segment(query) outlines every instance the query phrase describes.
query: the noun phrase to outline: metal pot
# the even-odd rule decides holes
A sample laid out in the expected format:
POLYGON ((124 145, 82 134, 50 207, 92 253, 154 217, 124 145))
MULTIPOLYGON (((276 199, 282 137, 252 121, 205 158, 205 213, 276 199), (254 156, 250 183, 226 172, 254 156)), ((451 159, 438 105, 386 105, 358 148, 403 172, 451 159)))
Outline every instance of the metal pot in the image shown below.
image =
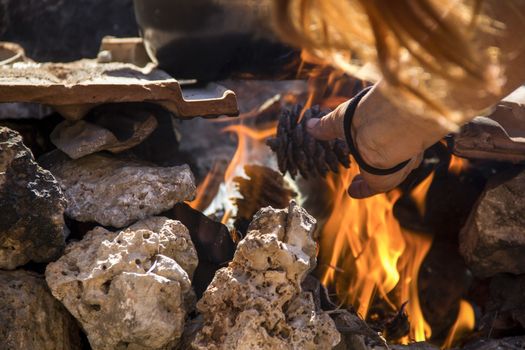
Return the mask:
POLYGON ((270 27, 270 0, 134 0, 135 14, 148 54, 163 69, 178 79, 212 80, 226 77, 234 72, 253 73, 269 72, 290 62, 296 58, 295 52, 277 41, 270 27))

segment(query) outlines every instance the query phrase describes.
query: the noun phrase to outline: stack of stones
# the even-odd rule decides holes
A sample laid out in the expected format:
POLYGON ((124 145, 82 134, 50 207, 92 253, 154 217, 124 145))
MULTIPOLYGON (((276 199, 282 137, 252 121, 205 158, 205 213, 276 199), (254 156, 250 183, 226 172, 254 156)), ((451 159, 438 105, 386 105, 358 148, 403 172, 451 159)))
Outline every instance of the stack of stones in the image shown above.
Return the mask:
POLYGON ((197 252, 190 233, 198 228, 184 226, 181 222, 162 216, 180 202, 192 200, 196 191, 193 175, 187 165, 173 166, 170 152, 159 152, 164 148, 177 148, 171 115, 158 107, 145 104, 99 106, 81 120, 57 122, 49 136, 53 146, 48 150, 40 140, 48 135, 32 137, 31 122, 23 123, 30 128, 22 128, 12 121, 1 121, 21 130, 25 136, 7 127, 0 127, 0 204, 3 216, 0 225, 0 279, 4 287, 0 292, 5 302, 0 309, 0 349, 90 349, 99 350, 122 349, 244 349, 251 346, 260 349, 330 349, 339 342, 339 334, 332 319, 314 303, 312 293, 303 291, 301 283, 317 262, 314 236, 315 220, 296 204, 280 211, 269 207, 256 214, 248 235, 240 243, 232 263, 218 272, 198 303, 191 281, 198 264, 197 252), (36 161, 32 151, 24 142, 41 154, 36 161), (276 322, 280 331, 275 333, 270 326, 276 322), (223 329, 224 316, 232 325, 223 329))
MULTIPOLYGON (((179 222, 158 215, 180 202, 193 199, 195 195, 194 179, 188 165, 170 166, 167 158, 161 159, 158 150, 170 142, 173 149, 177 144, 170 114, 158 107, 142 104, 98 107, 83 120, 60 122, 50 134, 50 139, 56 148, 36 159, 24 142, 36 149, 40 141, 34 143, 26 129, 22 129, 24 136, 8 127, 0 127, 0 204, 2 215, 0 226, 0 278, 3 287, 0 295, 4 301, 0 310, 0 349, 81 349, 87 346, 83 331, 92 349, 162 349, 174 347, 183 333, 186 315, 194 308, 196 300, 191 285, 192 276, 198 262, 196 251, 187 228, 179 222)), ((42 121, 24 121, 25 126, 45 123, 48 118, 42 121)), ((1 124, 17 128, 17 121, 2 121, 1 124)))

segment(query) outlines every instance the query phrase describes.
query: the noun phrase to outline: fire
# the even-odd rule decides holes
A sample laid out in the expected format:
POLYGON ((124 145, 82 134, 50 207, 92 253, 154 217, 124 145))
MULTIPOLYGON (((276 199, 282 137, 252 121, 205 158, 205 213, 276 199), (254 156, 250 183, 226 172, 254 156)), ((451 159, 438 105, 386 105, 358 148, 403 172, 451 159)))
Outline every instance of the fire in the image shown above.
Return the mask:
POLYGON ((475 324, 475 315, 474 310, 470 303, 464 300, 461 300, 458 315, 456 320, 449 332, 449 333, 441 349, 447 349, 451 348, 454 344, 456 342, 468 333, 474 330, 475 324))
MULTIPOLYGON (((349 170, 341 168, 339 174, 330 173, 326 180, 330 195, 331 213, 325 222, 320 225, 319 259, 320 279, 324 285, 336 291, 340 302, 353 306, 362 317, 368 317, 374 301, 381 299, 391 311, 399 311, 402 305, 407 302, 406 310, 410 323, 409 336, 399 340, 403 343, 430 339, 431 329, 424 317, 418 296, 418 277, 421 266, 432 245, 432 237, 416 232, 412 232, 401 227, 393 212, 395 203, 402 195, 399 189, 360 200, 351 198, 347 193, 347 189, 359 169, 353 164, 349 170)), ((206 213, 224 210, 222 222, 227 223, 230 218, 235 216, 235 207, 231 199, 239 195, 233 181, 235 177, 244 175, 244 166, 248 164, 260 164, 275 168, 275 160, 264 141, 276 133, 276 123, 253 126, 258 115, 255 110, 242 116, 238 124, 225 126, 222 131, 236 135, 238 142, 237 148, 221 179, 222 183, 218 192, 206 213)), ((349 89, 342 76, 333 72, 326 74, 321 67, 309 82, 310 92, 305 108, 315 104, 333 107, 345 100, 349 89)), ((434 179, 433 172, 409 194, 423 218, 425 214, 427 193, 434 179)), ((473 326, 459 317, 447 339, 445 347, 449 346, 473 326)), ((197 200, 191 204, 202 208, 202 198, 218 176, 210 173, 198 190, 197 200)), ((448 171, 458 174, 468 166, 468 161, 452 156, 448 171)), ((470 307, 469 303, 461 309, 460 316, 470 312, 464 308, 470 307)))
POLYGON ((451 157, 448 168, 449 172, 458 175, 467 169, 469 165, 468 160, 452 155, 451 156, 451 157))
POLYGON ((189 202, 190 206, 195 209, 201 211, 205 210, 209 205, 215 196, 219 188, 223 178, 226 168, 226 162, 216 161, 202 182, 198 187, 196 193, 196 197, 193 201, 189 202))
MULTIPOLYGON (((399 298, 401 302, 408 301, 407 310, 410 322, 410 339, 417 341, 423 341, 431 336, 431 329, 429 325, 425 320, 420 306, 418 290, 418 277, 420 267, 432 244, 432 237, 416 233, 403 229, 403 235, 406 245, 406 249, 400 260, 398 267, 401 271, 400 286, 400 296, 399 298)), ((404 339, 404 343, 408 343, 408 339, 404 339)))
POLYGON ((434 173, 431 173, 428 177, 423 180, 410 194, 410 196, 416 204, 418 211, 421 217, 425 216, 426 208, 426 195, 434 178, 434 173))
POLYGON ((225 171, 223 171, 224 176, 217 177, 223 174, 219 171, 214 172, 215 166, 208 174, 202 183, 198 186, 197 191, 196 199, 189 204, 193 207, 198 208, 208 214, 223 210, 224 212, 221 219, 222 224, 226 224, 230 218, 235 217, 236 209, 231 198, 239 196, 233 180, 236 176, 244 176, 244 165, 251 164, 271 165, 267 163, 272 159, 269 148, 265 145, 265 140, 276 134, 276 122, 270 123, 260 126, 256 129, 244 124, 247 118, 240 118, 240 124, 227 125, 220 131, 236 134, 238 143, 236 150, 232 158, 225 171), (214 198, 211 202, 206 200, 209 195, 208 190, 212 190, 214 198), (221 182, 219 186, 213 186, 217 181, 221 182), (208 204, 203 207, 203 203, 208 204))
POLYGON ((271 123, 271 125, 261 129, 254 129, 242 124, 228 126, 222 129, 222 132, 232 132, 236 134, 238 138, 238 143, 236 151, 226 171, 224 179, 227 183, 232 181, 234 177, 238 175, 238 173, 243 171, 243 166, 253 161, 252 156, 262 153, 257 151, 257 148, 264 147, 266 150, 267 146, 264 144, 264 140, 276 134, 276 123, 271 123), (252 143, 251 147, 247 143, 252 143))
MULTIPOLYGON (((396 190, 361 200, 353 199, 347 195, 346 190, 357 173, 355 166, 348 170, 342 170, 340 176, 332 175, 328 178, 328 184, 334 196, 333 211, 322 229, 320 247, 322 253, 320 264, 324 269, 321 280, 324 285, 334 287, 341 301, 353 305, 361 316, 366 317, 373 301, 376 296, 381 298, 394 309, 398 309, 405 301, 409 301, 407 312, 411 323, 410 338, 419 341, 424 340, 430 336, 430 328, 424 319, 419 304, 417 282, 419 268, 431 245, 431 238, 403 230, 393 213, 393 206, 402 193, 396 190), (401 289, 400 297, 393 301, 389 295, 397 287, 401 289)), ((423 196, 431 181, 427 179, 420 186, 418 194, 423 196)))

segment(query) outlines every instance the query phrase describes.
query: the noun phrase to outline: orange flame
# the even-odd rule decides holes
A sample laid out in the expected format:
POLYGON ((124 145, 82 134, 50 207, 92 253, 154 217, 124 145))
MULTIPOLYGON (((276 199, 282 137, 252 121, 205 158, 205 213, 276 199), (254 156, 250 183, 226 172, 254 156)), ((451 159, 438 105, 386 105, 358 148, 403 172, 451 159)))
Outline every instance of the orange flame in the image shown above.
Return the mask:
POLYGON ((424 179, 421 183, 416 186, 410 194, 410 196, 414 201, 417 207, 419 213, 422 218, 425 214, 426 210, 426 196, 434 178, 434 173, 431 173, 428 177, 424 179))
POLYGON ((448 171, 456 175, 458 175, 462 172, 466 170, 469 166, 468 160, 463 158, 460 158, 454 155, 451 155, 450 162, 449 161, 448 171))
POLYGON ((248 164, 255 164, 268 165, 269 160, 271 159, 269 146, 268 148, 263 141, 276 134, 276 122, 270 123, 260 126, 260 129, 256 129, 243 124, 244 120, 240 119, 241 124, 228 125, 220 131, 233 133, 237 136, 238 142, 236 150, 231 160, 226 169, 222 173, 219 171, 214 172, 214 167, 210 172, 202 183, 197 189, 196 199, 190 203, 191 206, 207 213, 213 213, 219 211, 225 211, 220 222, 224 224, 228 223, 229 219, 236 216, 236 209, 233 203, 233 198, 239 195, 233 180, 236 176, 244 176, 244 166, 248 164), (213 194, 214 198, 210 201, 208 190, 213 189, 213 194), (218 181, 220 184, 215 186, 218 181))
POLYGON ((226 171, 224 179, 227 183, 232 181, 237 174, 238 170, 242 172, 243 167, 251 160, 250 156, 257 153, 256 147, 266 147, 263 142, 266 139, 276 134, 276 123, 271 123, 271 125, 261 129, 254 129, 244 125, 231 125, 222 129, 222 132, 234 132, 238 138, 238 145, 234 155, 226 171), (251 141, 255 141, 251 148, 248 144, 251 141))
POLYGON ((457 319, 450 330, 448 335, 441 349, 448 349, 452 347, 457 341, 463 337, 468 333, 474 330, 475 324, 475 315, 474 310, 470 303, 464 300, 461 300, 457 319))
MULTIPOLYGON (((421 311, 417 294, 417 277, 419 268, 431 245, 431 238, 419 236, 403 230, 393 213, 393 206, 402 193, 396 190, 361 200, 353 199, 347 195, 346 190, 357 172, 355 166, 348 170, 341 169, 341 176, 334 175, 328 176, 328 184, 334 195, 334 204, 332 213, 322 229, 320 247, 322 260, 320 264, 324 270, 321 281, 325 285, 334 287, 341 301, 352 304, 363 317, 367 315, 372 302, 377 295, 397 310, 405 300, 409 300, 408 315, 411 321, 410 337, 417 340, 424 340, 430 336, 430 327, 426 324, 421 311), (398 284, 401 289, 401 300, 391 301, 388 295, 398 284)), ((424 195, 424 188, 419 191, 424 195)))
MULTIPOLYGON (((423 341, 431 336, 432 333, 429 325, 425 320, 420 306, 418 284, 419 269, 432 244, 432 238, 429 236, 411 232, 407 230, 403 229, 403 235, 406 245, 406 249, 401 258, 397 268, 401 271, 400 286, 400 294, 399 298, 401 302, 408 301, 407 312, 409 316, 410 326, 410 339, 417 341, 423 341)), ((403 343, 408 343, 408 339, 404 339, 403 343)))
POLYGON ((192 208, 201 211, 205 210, 209 205, 215 196, 219 188, 222 181, 226 166, 225 162, 221 161, 216 161, 202 182, 197 188, 196 192, 196 196, 194 200, 188 203, 192 208))

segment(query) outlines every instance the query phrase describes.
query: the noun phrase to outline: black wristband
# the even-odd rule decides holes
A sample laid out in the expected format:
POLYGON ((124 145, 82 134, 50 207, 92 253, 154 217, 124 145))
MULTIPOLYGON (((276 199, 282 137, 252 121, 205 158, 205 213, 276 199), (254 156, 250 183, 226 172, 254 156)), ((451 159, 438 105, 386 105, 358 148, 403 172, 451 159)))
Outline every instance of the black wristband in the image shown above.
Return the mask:
POLYGON ((369 86, 362 90, 356 95, 352 99, 349 104, 345 112, 344 119, 344 130, 347 144, 349 148, 350 152, 358 165, 361 169, 371 174, 376 175, 389 175, 397 172, 406 166, 409 162, 409 159, 391 168, 385 169, 376 168, 369 165, 365 162, 358 152, 357 148, 354 144, 352 137, 351 128, 353 118, 356 108, 360 101, 370 90, 373 86, 369 86))

